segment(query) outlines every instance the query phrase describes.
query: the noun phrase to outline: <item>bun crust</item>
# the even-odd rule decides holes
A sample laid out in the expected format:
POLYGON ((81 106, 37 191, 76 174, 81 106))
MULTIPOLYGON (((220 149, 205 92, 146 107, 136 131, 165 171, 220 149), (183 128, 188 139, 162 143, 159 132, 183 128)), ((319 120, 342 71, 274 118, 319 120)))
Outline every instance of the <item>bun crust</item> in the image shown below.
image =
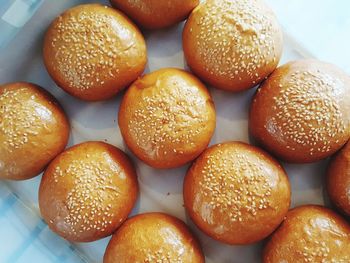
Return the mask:
POLYGON ((250 244, 262 240, 274 231, 282 221, 290 206, 291 191, 287 175, 281 165, 266 153, 258 148, 241 142, 228 142, 221 144, 217 144, 207 149, 194 163, 188 171, 184 181, 184 202, 187 210, 194 223, 204 232, 213 238, 222 242, 234 245, 250 244))
POLYGON ((135 204, 138 193, 138 184, 135 170, 127 156, 119 149, 111 145, 101 142, 86 142, 81 144, 73 146, 54 159, 45 172, 40 185, 39 192, 39 205, 42 216, 50 228, 59 235, 70 241, 81 242, 85 242, 94 241, 112 234, 122 223, 125 220, 135 204))
POLYGON ((171 168, 178 167, 194 159, 207 147, 214 132, 216 121, 214 104, 208 91, 204 85, 194 76, 182 70, 169 68, 159 70, 146 75, 134 82, 127 91, 122 101, 119 112, 119 125, 123 138, 128 146, 136 156, 149 165, 156 168, 171 168))
POLYGON ((70 128, 68 120, 63 110, 54 97, 40 87, 31 83, 19 82, 0 85, 0 179, 21 180, 28 179, 38 175, 54 157, 63 151, 68 141, 70 128))
POLYGON ((192 13, 186 23, 183 33, 183 48, 186 60, 191 70, 203 80, 214 87, 230 91, 242 91, 253 87, 267 77, 277 66, 281 56, 283 44, 282 32, 274 14, 261 0, 209 0, 204 3, 199 5, 192 13))
POLYGON ((284 221, 268 242, 264 250, 263 257, 263 263, 294 262, 298 263, 307 262, 350 262, 350 227, 345 220, 331 210, 320 206, 310 205, 300 206, 289 211, 284 221))
POLYGON ((254 98, 251 106, 249 123, 251 135, 263 146, 278 157, 288 162, 301 163, 314 162, 330 156, 342 147, 350 137, 350 78, 338 68, 330 64, 314 60, 300 60, 285 64, 274 71, 258 90, 254 98))
POLYGON ((156 29, 168 27, 173 25, 185 19, 195 7, 199 4, 199 0, 141 0, 110 0, 111 4, 124 12, 134 20, 141 26, 145 28, 152 29, 156 29))
POLYGON ((104 256, 104 263, 125 263, 144 262, 199 263, 204 263, 205 260, 200 247, 198 243, 185 224, 180 220, 174 217, 161 213, 147 213, 135 216, 127 220, 115 233, 109 243, 104 256))
POLYGON ((331 160, 328 167, 327 172, 327 190, 331 201, 335 204, 337 208, 345 214, 350 216, 350 163, 350 142, 348 142, 341 151, 338 152, 331 160))
POLYGON ((145 40, 135 25, 124 15, 120 12, 109 7, 98 4, 86 4, 77 6, 67 10, 52 22, 45 36, 43 54, 46 67, 49 74, 58 85, 67 92, 76 97, 85 100, 94 101, 107 99, 115 95, 139 76, 144 70, 147 60, 145 40))

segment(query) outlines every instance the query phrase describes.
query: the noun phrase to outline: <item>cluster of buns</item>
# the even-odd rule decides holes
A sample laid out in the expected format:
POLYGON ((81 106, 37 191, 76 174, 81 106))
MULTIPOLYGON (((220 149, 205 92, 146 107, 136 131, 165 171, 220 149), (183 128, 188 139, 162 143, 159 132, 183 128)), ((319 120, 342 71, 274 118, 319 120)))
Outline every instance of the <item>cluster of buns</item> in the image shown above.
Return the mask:
MULTIPOLYGON (((339 210, 350 217, 350 144, 346 144, 350 137, 350 77, 334 65, 314 60, 302 60, 290 62, 277 68, 282 52, 283 42, 281 29, 272 11, 260 0, 209 0, 201 4, 196 0, 181 1, 177 0, 110 0, 114 8, 96 4, 89 4, 73 7, 56 18, 49 27, 44 40, 43 57, 48 72, 57 85, 70 94, 80 99, 94 101, 109 99, 128 86, 119 108, 118 123, 123 139, 134 155, 150 166, 163 169, 179 167, 193 161, 185 176, 183 188, 184 207, 197 227, 212 238, 231 245, 251 244, 271 236, 264 250, 262 262, 350 262, 350 226, 342 217, 324 207, 309 205, 289 210, 291 202, 291 189, 287 173, 277 159, 294 163, 314 162, 338 153, 332 158, 327 171, 327 190, 332 201, 339 210), (215 105, 205 84, 229 91, 240 91, 252 88, 260 83, 250 107, 249 130, 255 141, 266 150, 241 142, 223 142, 207 148, 215 131, 216 121, 215 105), (127 15, 143 28, 153 29, 168 27, 188 18, 183 31, 183 50, 188 65, 194 74, 176 68, 165 68, 142 76, 147 60, 146 44, 142 33, 127 15)), ((139 190, 136 169, 126 154, 114 146, 100 142, 84 142, 65 150, 69 136, 69 122, 63 110, 56 100, 41 87, 29 83, 20 82, 0 85, 0 179, 24 180, 33 177, 45 169, 39 189, 39 205, 42 216, 52 230, 67 240, 78 242, 94 241, 114 233, 105 253, 104 262, 205 262, 204 255, 197 240, 182 221, 163 213, 146 213, 126 219, 136 203, 139 190)))

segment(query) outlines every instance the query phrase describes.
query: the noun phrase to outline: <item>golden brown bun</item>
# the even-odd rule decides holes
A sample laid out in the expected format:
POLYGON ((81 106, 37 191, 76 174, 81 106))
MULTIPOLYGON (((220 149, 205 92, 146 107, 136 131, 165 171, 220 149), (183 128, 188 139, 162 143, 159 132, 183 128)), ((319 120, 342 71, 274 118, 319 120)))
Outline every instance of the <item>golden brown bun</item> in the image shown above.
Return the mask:
POLYGON ((45 172, 40 185, 39 194, 39 203, 41 215, 52 230, 61 236, 70 241, 84 242, 93 241, 112 234, 121 224, 125 220, 132 209, 136 201, 138 193, 138 184, 135 169, 127 156, 119 149, 111 145, 100 142, 86 142, 81 144, 73 146, 54 159, 45 172))
POLYGON ((239 91, 251 88, 260 82, 270 74, 277 66, 281 56, 283 44, 282 32, 274 14, 261 0, 210 0, 198 6, 192 13, 186 23, 183 33, 183 48, 186 60, 189 66, 193 72, 206 82, 218 88, 231 91, 239 91))
POLYGON ((330 156, 342 147, 350 137, 350 78, 338 68, 330 64, 314 60, 300 60, 285 64, 272 73, 270 77, 261 85, 254 98, 251 107, 249 125, 252 136, 263 146, 278 157, 288 162, 303 163, 316 161, 330 156))
POLYGON ((136 79, 143 71, 147 60, 145 40, 135 25, 125 16, 120 12, 109 7, 97 4, 87 4, 74 7, 66 11, 53 21, 48 30, 45 37, 43 53, 45 64, 48 72, 57 84, 67 92, 74 96, 84 100, 93 101, 107 99, 116 94, 126 86, 136 79))
POLYGON ((170 26, 175 24, 185 19, 194 8, 199 4, 199 0, 132 0, 110 0, 111 4, 124 12, 134 20, 141 26, 145 28, 154 29, 162 28, 170 26))
POLYGON ((263 263, 302 263, 306 262, 315 263, 321 263, 325 262, 336 263, 345 263, 350 262, 350 227, 343 218, 332 211, 321 206, 311 205, 305 205, 293 209, 288 212, 285 220, 275 233, 274 233, 264 249, 263 258, 263 263))
POLYGON ((348 142, 343 149, 334 156, 331 161, 328 168, 327 173, 327 188, 329 196, 332 202, 344 213, 350 217, 350 142, 348 142))
POLYGON ((184 202, 187 210, 194 223, 204 232, 215 239, 232 245, 254 243, 266 237, 274 231, 282 221, 290 206, 291 191, 287 175, 281 165, 266 153, 258 148, 241 142, 228 142, 215 145, 207 149, 194 163, 188 171, 184 181, 184 202))
POLYGON ((63 151, 68 141, 70 127, 66 116, 63 110, 54 97, 46 91, 38 86, 33 84, 22 82, 17 82, 0 85, 0 179, 22 180, 31 178, 39 174, 50 161, 58 154, 63 151))
POLYGON ((200 247, 198 243, 185 224, 180 220, 174 217, 161 213, 148 213, 138 215, 127 220, 117 231, 113 236, 106 250, 103 263, 131 263, 142 262, 197 263, 204 263, 205 260, 200 247))
POLYGON ((127 91, 122 101, 119 112, 119 126, 123 137, 126 143, 136 156, 152 167, 159 168, 171 168, 180 166, 194 159, 207 147, 214 132, 216 121, 214 104, 208 91, 204 85, 194 76, 184 71, 177 69, 168 68, 159 70, 146 75, 134 82, 127 91))

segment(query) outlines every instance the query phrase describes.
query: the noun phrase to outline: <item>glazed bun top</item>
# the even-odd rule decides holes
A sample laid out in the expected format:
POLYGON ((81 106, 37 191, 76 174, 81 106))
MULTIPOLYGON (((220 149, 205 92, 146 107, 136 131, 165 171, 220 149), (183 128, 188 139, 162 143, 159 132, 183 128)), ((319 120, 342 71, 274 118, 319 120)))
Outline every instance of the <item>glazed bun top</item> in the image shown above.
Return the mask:
POLYGON ((338 150, 346 143, 350 136, 350 77, 334 65, 314 60, 300 60, 285 64, 274 71, 268 79, 261 85, 252 102, 249 125, 251 133, 255 139, 278 157, 289 162, 313 162, 329 156, 338 150))
POLYGON ((69 93, 81 99, 95 101, 109 98, 114 95, 137 78, 144 70, 147 58, 146 55, 146 45, 143 37, 135 25, 124 15, 120 12, 112 8, 98 4, 87 4, 74 7, 66 11, 53 21, 48 30, 45 37, 44 48, 44 61, 48 71, 51 76, 58 85, 69 93))
POLYGON ((68 141, 70 128, 68 120, 63 110, 54 97, 50 95, 47 91, 36 85, 24 82, 17 82, 0 85, 0 179, 22 180, 31 178, 39 174, 50 161, 58 154, 63 151, 68 141))
POLYGON ((288 178, 282 166, 265 152, 256 147, 240 142, 226 142, 209 147, 199 156, 188 171, 184 181, 184 202, 190 216, 200 229, 212 237, 220 241, 231 244, 248 244, 261 240, 273 232, 282 221, 289 208, 291 192, 288 178))
POLYGON ((215 108, 210 94, 204 85, 193 75, 182 70, 171 68, 166 68, 147 74, 133 83, 126 92, 120 107, 118 120, 120 129, 124 140, 135 155, 152 167, 161 168, 171 168, 180 166, 194 159, 207 147, 214 132, 216 121, 215 108))
POLYGON ((149 263, 153 262, 176 263, 204 263, 205 261, 200 247, 197 241, 183 222, 176 218, 162 213, 148 213, 135 216, 127 220, 114 234, 106 250, 104 257, 104 263, 149 263))
POLYGON ((261 0, 209 0, 198 6, 191 14, 185 26, 183 34, 183 46, 185 57, 190 68, 202 79, 215 87, 231 91, 239 91, 251 88, 260 82, 270 74, 277 66, 281 56, 283 44, 282 36, 282 32, 274 14, 261 0))
POLYGON ((350 262, 350 227, 345 220, 331 210, 320 206, 308 205, 292 209, 288 213, 285 220, 276 232, 274 233, 264 249, 263 262, 268 263, 293 262, 301 263, 304 262, 332 262, 343 263, 350 262))
POLYGON ((185 19, 193 9, 199 4, 199 0, 131 0, 110 0, 111 4, 124 12, 133 19, 141 26, 145 28, 154 29, 167 27, 175 24, 185 19))
POLYGON ((327 188, 329 196, 331 200, 336 206, 339 210, 348 216, 350 216, 350 140, 331 160, 328 167, 327 172, 327 188))
POLYGON ((138 194, 138 183, 135 169, 127 156, 119 149, 106 143, 89 141, 73 146, 56 157, 47 168, 41 180, 39 191, 39 204, 41 215, 52 230, 69 241, 80 242, 87 242, 94 241, 112 234, 123 222, 131 211, 136 201, 138 194))

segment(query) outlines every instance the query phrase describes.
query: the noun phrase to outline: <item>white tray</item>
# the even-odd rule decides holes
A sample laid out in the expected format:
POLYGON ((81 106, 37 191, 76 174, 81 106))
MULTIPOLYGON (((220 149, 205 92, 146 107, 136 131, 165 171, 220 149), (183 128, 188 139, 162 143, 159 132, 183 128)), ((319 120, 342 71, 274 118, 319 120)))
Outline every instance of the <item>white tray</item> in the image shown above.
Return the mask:
MULTIPOLYGON (((12 42, 10 46, 0 53, 0 83, 19 81, 28 81, 36 83, 47 89, 59 100, 69 116, 72 127, 69 146, 88 140, 99 140, 108 142, 127 152, 135 160, 140 186, 140 197, 132 214, 150 211, 162 211, 178 217, 186 222, 199 238, 208 263, 251 263, 260 262, 262 243, 248 246, 228 246, 215 241, 200 232, 186 215, 183 205, 182 185, 187 166, 178 169, 166 170, 158 170, 150 168, 132 156, 123 141, 117 125, 117 113, 122 94, 111 100, 105 102, 91 103, 82 102, 70 96, 57 87, 47 73, 43 64, 41 53, 43 35, 50 22, 59 14, 71 6, 93 1, 61 0, 59 1, 46 1, 35 15, 12 42)), ((102 262, 104 251, 110 237, 96 242, 71 244, 61 239, 51 232, 40 218, 38 207, 37 192, 41 176, 22 182, 0 181, 0 243, 8 246, 0 245, 0 262, 82 262, 102 262), (18 238, 6 235, 5 223, 17 230, 18 238)), ((217 109, 217 128, 210 144, 233 140, 249 142, 247 118, 250 100, 256 89, 238 94, 230 93, 210 88, 217 109)), ((182 51, 181 36, 183 23, 175 27, 162 31, 144 32, 148 49, 148 63, 146 72, 168 67, 186 68, 182 51)), ((306 165, 284 165, 288 173, 292 187, 292 206, 304 204, 324 204, 323 177, 326 162, 322 161, 314 164, 306 165)), ((281 63, 308 55, 292 39, 285 35, 284 53, 281 63)))

